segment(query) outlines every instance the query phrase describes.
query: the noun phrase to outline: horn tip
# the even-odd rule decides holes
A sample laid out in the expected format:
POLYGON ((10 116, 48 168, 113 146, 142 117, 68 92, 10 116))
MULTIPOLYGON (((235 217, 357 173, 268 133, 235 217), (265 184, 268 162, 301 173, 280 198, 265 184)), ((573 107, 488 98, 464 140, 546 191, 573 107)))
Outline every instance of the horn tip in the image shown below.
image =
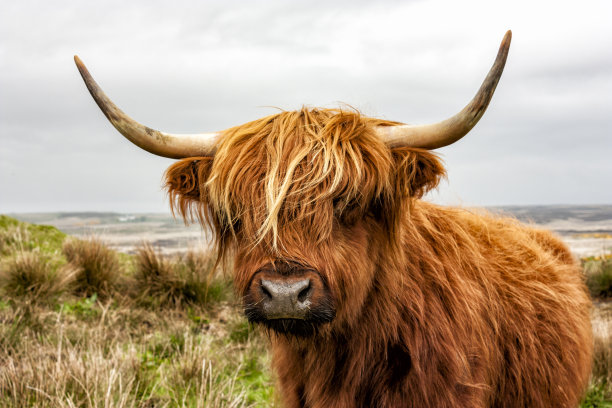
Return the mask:
POLYGON ((503 43, 509 43, 511 41, 512 37, 512 31, 508 29, 504 36, 503 41, 503 43))
POLYGON ((85 68, 85 66, 81 59, 77 56, 79 55, 74 55, 74 61, 77 67, 80 71, 85 68))

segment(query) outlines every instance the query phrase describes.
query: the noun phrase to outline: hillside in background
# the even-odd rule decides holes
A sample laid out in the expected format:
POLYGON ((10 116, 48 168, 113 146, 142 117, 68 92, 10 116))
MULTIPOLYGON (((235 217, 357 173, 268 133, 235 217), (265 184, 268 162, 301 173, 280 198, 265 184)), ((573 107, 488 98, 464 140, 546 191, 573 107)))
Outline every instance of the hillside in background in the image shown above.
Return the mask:
POLYGON ((545 205, 541 206, 509 206, 489 207, 489 211, 513 216, 521 221, 533 223, 555 231, 559 233, 603 233, 612 234, 612 205, 545 205))

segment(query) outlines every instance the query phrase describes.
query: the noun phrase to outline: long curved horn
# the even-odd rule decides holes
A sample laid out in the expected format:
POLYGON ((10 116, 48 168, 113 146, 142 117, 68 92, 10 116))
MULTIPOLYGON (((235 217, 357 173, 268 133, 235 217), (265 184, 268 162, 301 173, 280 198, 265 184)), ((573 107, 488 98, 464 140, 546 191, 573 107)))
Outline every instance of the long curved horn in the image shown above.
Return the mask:
POLYGON ((97 104, 107 118, 116 129, 129 140, 139 147, 153 154, 170 158, 177 158, 212 156, 215 152, 215 143, 220 133, 184 134, 171 134, 155 130, 141 124, 128 116, 113 103, 105 94, 92 77, 82 61, 75 54, 74 59, 78 69, 90 93, 97 104))
POLYGON ((455 115, 443 121, 434 124, 418 125, 378 126, 376 131, 380 138, 384 140, 389 147, 417 147, 427 149, 435 149, 449 145, 457 141, 467 134, 476 124, 484 113, 493 95, 504 68, 511 40, 511 31, 508 30, 503 39, 495 61, 483 83, 475 96, 465 108, 455 115))

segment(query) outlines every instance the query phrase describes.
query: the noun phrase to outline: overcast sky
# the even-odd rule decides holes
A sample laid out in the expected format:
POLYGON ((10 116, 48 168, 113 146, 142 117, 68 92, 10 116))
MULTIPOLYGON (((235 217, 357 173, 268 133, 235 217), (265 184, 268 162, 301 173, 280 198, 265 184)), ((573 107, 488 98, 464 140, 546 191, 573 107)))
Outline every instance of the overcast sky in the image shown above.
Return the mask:
POLYGON ((167 200, 161 186, 162 173, 174 161, 150 155, 128 142, 109 124, 90 97, 74 65, 73 55, 78 53, 102 88, 123 110, 142 123, 164 131, 189 133, 220 130, 275 112, 271 106, 295 110, 303 105, 333 107, 346 102, 368 115, 410 123, 436 122, 459 111, 473 96, 490 67, 506 29, 513 29, 513 39, 506 69, 488 111, 473 131, 458 143, 439 150, 447 166, 449 178, 430 199, 443 203, 468 205, 612 203, 612 3, 608 1, 455 1, 226 1, 22 1, 0 2, 0 212, 51 211, 168 211, 167 200))

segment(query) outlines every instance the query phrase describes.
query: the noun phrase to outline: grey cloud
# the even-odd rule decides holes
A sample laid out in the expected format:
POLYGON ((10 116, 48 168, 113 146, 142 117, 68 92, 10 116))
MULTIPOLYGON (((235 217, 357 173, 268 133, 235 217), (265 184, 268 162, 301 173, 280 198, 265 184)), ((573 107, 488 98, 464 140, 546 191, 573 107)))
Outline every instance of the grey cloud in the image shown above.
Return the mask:
POLYGON ((501 16, 488 1, 461 2, 425 0, 412 2, 324 2, 248 1, 122 2, 29 1, 6 3, 0 15, 0 136, 4 144, 0 152, 0 211, 49 210, 167 210, 160 184, 163 171, 173 161, 149 156, 124 140, 109 125, 87 93, 72 62, 72 55, 78 52, 110 97, 130 115, 152 127, 177 132, 219 130, 274 112, 270 105, 292 110, 304 104, 333 106, 344 101, 368 114, 411 123, 433 122, 456 112, 471 98, 487 72, 505 28, 514 28, 514 39, 507 68, 491 107, 480 124, 461 143, 441 150, 449 170, 449 182, 431 199, 472 204, 569 203, 611 203, 612 190, 604 188, 612 171, 611 154, 612 58, 609 53, 612 29, 602 16, 610 14, 612 7, 605 2, 591 2, 588 11, 557 3, 516 1, 501 16))

